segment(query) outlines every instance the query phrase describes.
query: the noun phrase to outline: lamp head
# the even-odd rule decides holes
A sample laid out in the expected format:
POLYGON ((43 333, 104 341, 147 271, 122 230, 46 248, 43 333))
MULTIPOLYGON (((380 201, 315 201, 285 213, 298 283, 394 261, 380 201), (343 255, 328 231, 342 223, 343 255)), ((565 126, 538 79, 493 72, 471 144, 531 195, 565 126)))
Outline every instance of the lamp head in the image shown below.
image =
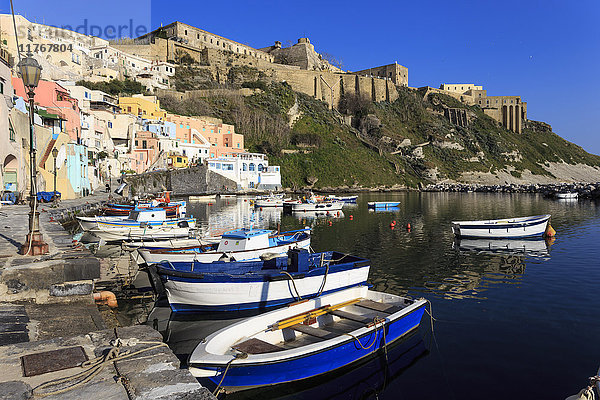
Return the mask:
POLYGON ((38 85, 39 81, 41 77, 41 72, 42 68, 38 62, 29 54, 28 56, 22 59, 18 64, 18 68, 20 75, 23 80, 24 85, 31 90, 34 90, 38 85))
POLYGON ((54 158, 57 158, 59 152, 57 148, 55 148, 52 150, 52 154, 54 158))

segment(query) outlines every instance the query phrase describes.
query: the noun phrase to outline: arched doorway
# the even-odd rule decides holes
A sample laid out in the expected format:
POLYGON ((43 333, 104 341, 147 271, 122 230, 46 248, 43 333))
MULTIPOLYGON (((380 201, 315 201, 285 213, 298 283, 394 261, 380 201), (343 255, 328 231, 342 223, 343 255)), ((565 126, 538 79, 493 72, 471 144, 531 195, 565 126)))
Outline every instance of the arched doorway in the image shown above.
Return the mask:
POLYGON ((18 191, 18 179, 17 175, 18 167, 18 162, 17 158, 13 155, 9 153, 4 160, 3 165, 3 185, 2 190, 18 191))

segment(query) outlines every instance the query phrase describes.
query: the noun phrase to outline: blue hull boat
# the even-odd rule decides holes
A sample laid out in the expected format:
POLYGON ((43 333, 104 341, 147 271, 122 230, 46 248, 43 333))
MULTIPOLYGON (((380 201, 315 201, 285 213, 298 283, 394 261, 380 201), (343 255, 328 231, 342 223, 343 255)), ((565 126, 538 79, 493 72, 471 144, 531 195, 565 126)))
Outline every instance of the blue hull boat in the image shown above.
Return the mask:
POLYGON ((400 202, 368 202, 368 208, 379 209, 387 209, 395 207, 398 207, 400 204, 400 202))
POLYGON ((368 290, 367 286, 360 286, 323 296, 243 320, 210 335, 195 348, 188 361, 190 372, 196 377, 209 379, 230 391, 247 389, 259 386, 279 384, 317 376, 354 363, 376 352, 419 326, 427 302, 423 299, 416 300, 368 290))

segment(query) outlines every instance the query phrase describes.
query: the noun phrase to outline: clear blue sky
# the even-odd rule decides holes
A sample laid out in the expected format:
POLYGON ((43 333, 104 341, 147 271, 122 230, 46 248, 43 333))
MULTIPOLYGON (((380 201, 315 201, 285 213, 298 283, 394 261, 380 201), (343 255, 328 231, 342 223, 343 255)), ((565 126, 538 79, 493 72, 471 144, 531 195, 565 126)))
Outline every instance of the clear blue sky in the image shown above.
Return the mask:
POLYGON ((530 1, 507 0, 502 2, 476 1, 421 1, 383 0, 372 2, 351 0, 341 1, 242 1, 154 0, 150 6, 148 1, 136 0, 127 2, 112 0, 97 2, 56 0, 42 3, 38 0, 14 0, 16 10, 25 9, 29 17, 55 24, 71 23, 87 18, 104 25, 121 23, 130 15, 146 26, 150 14, 152 28, 178 20, 257 48, 270 45, 276 40, 295 43, 298 37, 308 36, 318 52, 325 52, 343 60, 346 69, 355 70, 397 62, 409 68, 409 85, 416 87, 427 85, 437 87, 442 83, 472 83, 483 85, 490 95, 520 95, 528 104, 528 118, 550 123, 556 133, 596 154, 600 154, 600 129, 598 123, 600 77, 600 1, 594 0, 566 1, 562 0, 530 1))

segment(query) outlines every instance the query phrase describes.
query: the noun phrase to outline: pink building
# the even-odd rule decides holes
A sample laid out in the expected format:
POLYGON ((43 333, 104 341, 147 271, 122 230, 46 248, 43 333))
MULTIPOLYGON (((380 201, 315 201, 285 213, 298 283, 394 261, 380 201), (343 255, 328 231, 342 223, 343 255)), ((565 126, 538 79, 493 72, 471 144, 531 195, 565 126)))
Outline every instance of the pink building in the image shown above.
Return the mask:
POLYGON ((155 161, 159 152, 158 145, 159 140, 155 137, 153 133, 148 131, 137 131, 134 141, 134 145, 132 153, 131 167, 137 174, 146 172, 155 161))
POLYGON ((211 147, 209 156, 212 158, 244 152, 244 139, 243 135, 235 133, 235 126, 227 124, 214 124, 200 118, 190 117, 167 113, 166 120, 176 124, 176 136, 177 140, 185 143, 191 143, 191 129, 195 129, 199 133, 211 144, 211 147))
MULTIPOLYGON (((46 108, 49 113, 57 114, 61 119, 66 120, 62 130, 74 141, 80 144, 81 132, 80 111, 77 100, 71 96, 68 90, 55 82, 40 80, 35 92, 34 102, 38 105, 46 108)), ((12 82, 16 95, 24 98, 27 102, 28 98, 23 82, 21 78, 16 77, 12 77, 12 82)))

